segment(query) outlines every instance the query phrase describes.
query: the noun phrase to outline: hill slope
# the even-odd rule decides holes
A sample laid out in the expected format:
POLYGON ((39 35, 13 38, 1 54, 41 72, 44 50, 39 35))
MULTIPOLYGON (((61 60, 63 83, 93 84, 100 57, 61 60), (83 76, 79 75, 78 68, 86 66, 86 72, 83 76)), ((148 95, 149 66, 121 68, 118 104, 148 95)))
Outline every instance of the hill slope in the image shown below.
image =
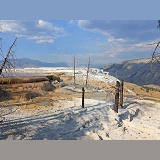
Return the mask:
POLYGON ((120 63, 109 65, 103 68, 105 72, 106 71, 110 73, 110 75, 111 75, 116 77, 116 75, 118 79, 122 79, 128 82, 134 83, 139 85, 143 85, 150 84, 160 85, 160 76, 159 72, 160 64, 158 63, 152 63, 154 64, 149 63, 150 59, 134 59, 136 60, 131 60, 122 62, 120 63))

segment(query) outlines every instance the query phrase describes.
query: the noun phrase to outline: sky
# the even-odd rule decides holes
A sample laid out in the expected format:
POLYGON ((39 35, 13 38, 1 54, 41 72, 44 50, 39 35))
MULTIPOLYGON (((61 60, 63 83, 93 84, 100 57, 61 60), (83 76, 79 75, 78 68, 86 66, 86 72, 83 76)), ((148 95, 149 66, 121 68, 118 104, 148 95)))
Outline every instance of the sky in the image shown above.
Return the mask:
POLYGON ((3 53, 5 56, 9 48, 12 44, 15 38, 17 38, 16 45, 16 58, 29 58, 46 62, 54 63, 55 62, 65 62, 72 67, 73 63, 73 57, 76 57, 76 66, 87 65, 90 56, 92 66, 99 64, 105 65, 123 61, 132 59, 145 58, 150 58, 153 52, 155 45, 146 45, 160 41, 160 32, 157 28, 158 23, 157 20, 89 20, 37 20, 33 21, 21 20, 0 20, 0 33, 1 43, 0 45, 3 51, 3 53))

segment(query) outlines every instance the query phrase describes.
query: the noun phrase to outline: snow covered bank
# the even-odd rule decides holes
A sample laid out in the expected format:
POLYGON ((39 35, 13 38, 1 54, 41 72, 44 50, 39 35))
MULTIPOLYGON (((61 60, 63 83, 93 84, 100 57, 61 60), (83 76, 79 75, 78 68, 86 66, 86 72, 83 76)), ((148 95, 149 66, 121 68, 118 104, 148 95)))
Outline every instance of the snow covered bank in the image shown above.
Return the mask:
POLYGON ((1 122, 0 129, 0 139, 26 139, 41 140, 45 139, 60 140, 123 140, 150 139, 154 140, 156 139, 160 139, 160 104, 149 101, 134 101, 131 103, 126 103, 123 109, 119 108, 119 113, 117 114, 112 110, 113 106, 113 103, 107 103, 103 101, 91 99, 85 99, 85 108, 81 108, 81 99, 77 98, 72 101, 66 101, 61 103, 61 107, 58 108, 54 108, 54 110, 39 114, 29 116, 18 112, 13 112, 11 116, 10 114, 5 116, 5 121, 1 122))

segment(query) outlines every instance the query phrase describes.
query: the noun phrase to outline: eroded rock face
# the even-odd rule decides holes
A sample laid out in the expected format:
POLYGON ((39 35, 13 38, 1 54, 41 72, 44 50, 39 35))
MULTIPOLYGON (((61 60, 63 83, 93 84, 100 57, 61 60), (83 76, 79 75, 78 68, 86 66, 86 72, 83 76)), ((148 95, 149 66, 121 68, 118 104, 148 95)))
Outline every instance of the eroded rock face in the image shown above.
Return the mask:
POLYGON ((18 82, 14 77, 14 82, 12 78, 8 78, 4 80, 5 79, 1 80, 6 83, 3 84, 1 82, 0 87, 0 101, 11 99, 19 100, 21 101, 25 100, 29 100, 39 96, 43 96, 47 94, 49 90, 50 91, 52 91, 56 88, 50 82, 48 78, 37 77, 24 77, 26 78, 21 78, 21 81, 18 77, 18 82), (8 81, 9 83, 8 85, 7 83, 8 81), (10 83, 11 82, 13 83, 10 83))
POLYGON ((159 63, 149 63, 149 60, 151 59, 138 59, 136 60, 131 60, 119 63, 104 67, 104 71, 110 72, 109 73, 109 74, 115 77, 117 76, 118 79, 122 79, 128 82, 134 83, 140 85, 151 84, 160 85, 160 75, 158 71, 159 71, 160 65, 159 63))
POLYGON ((59 82, 60 82, 60 77, 58 77, 54 75, 49 75, 45 76, 50 80, 48 81, 55 81, 55 80, 59 82))
POLYGON ((44 82, 42 85, 41 89, 45 91, 49 91, 53 89, 53 87, 51 83, 47 81, 48 82, 44 82))

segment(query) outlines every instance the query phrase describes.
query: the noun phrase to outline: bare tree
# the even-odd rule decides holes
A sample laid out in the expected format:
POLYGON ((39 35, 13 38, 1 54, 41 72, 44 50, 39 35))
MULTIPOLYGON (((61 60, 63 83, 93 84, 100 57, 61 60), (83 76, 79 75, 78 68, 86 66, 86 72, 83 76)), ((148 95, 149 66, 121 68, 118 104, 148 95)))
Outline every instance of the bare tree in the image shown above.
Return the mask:
MULTIPOLYGON (((153 53, 151 55, 151 62, 150 60, 152 71, 156 72, 155 71, 160 67, 160 41, 150 44, 147 45, 155 45, 155 47, 153 53)), ((160 29, 160 20, 158 20, 158 23, 157 28, 160 29)))
POLYGON ((158 20, 158 23, 157 28, 160 29, 160 20, 158 20))
POLYGON ((0 67, 0 76, 5 77, 5 73, 7 77, 8 76, 12 76, 15 68, 15 58, 16 42, 17 38, 16 37, 13 43, 10 47, 7 54, 6 55, 5 57, 3 54, 2 48, 2 44, 1 42, 0 50, 1 54, 0 54, 2 58, 3 58, 2 63, 0 67))

